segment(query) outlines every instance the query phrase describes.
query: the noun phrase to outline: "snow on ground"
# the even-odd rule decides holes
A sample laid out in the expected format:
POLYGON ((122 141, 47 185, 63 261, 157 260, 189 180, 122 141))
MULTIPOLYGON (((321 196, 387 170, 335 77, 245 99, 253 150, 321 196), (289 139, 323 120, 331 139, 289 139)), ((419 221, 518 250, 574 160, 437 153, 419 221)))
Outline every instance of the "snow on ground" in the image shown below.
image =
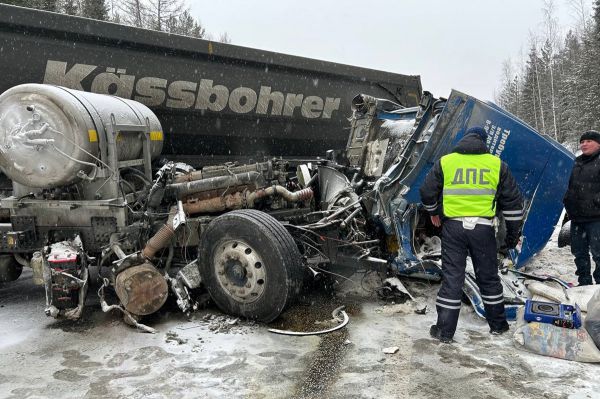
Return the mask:
MULTIPOLYGON (((160 332, 154 335, 141 333, 123 324, 117 315, 102 313, 93 295, 89 295, 86 315, 80 322, 56 321, 44 316, 44 290, 24 276, 16 282, 0 287, 0 398, 117 398, 219 398, 490 398, 600 398, 599 366, 544 357, 515 349, 510 336, 490 337, 487 325, 468 306, 463 306, 455 344, 446 345, 430 338, 427 332, 436 319, 434 302, 438 286, 420 282, 406 282, 407 287, 428 303, 429 312, 424 315, 415 314, 410 303, 398 304, 384 303, 365 290, 369 285, 358 275, 334 299, 322 293, 314 293, 282 316, 272 327, 311 330, 323 329, 315 321, 331 319, 330 311, 344 303, 351 320, 346 329, 321 337, 293 337, 270 334, 263 325, 226 316, 211 308, 195 313, 190 321, 175 311, 164 310, 150 322, 160 332), (394 346, 400 349, 394 354, 384 354, 383 349, 394 346)), ((556 272, 569 281, 574 281, 574 265, 568 248, 557 248, 555 238, 533 261, 528 269, 545 273, 556 272)))

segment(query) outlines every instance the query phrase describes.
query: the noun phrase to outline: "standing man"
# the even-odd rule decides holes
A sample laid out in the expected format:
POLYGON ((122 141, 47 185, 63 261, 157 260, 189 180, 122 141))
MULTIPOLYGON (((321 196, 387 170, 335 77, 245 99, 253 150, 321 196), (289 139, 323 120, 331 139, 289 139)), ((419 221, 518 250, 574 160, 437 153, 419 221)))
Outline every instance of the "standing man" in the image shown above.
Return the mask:
POLYGON ((505 221, 507 230, 505 244, 510 250, 518 244, 523 216, 523 200, 517 185, 506 164, 488 152, 486 145, 487 133, 482 127, 471 127, 450 154, 444 156, 436 162, 426 177, 420 191, 423 206, 430 213, 432 222, 436 227, 442 226, 442 263, 443 279, 436 299, 437 323, 430 328, 430 335, 445 343, 451 343, 457 326, 465 277, 466 259, 470 255, 483 301, 487 320, 492 334, 498 335, 508 331, 509 326, 506 320, 502 287, 497 269, 497 248, 493 218, 501 211, 505 221))
POLYGON ((593 275, 596 284, 600 284, 600 133, 596 131, 587 131, 580 137, 580 147, 582 154, 576 158, 571 175, 568 188, 563 201, 568 215, 571 221, 571 252, 575 256, 576 272, 579 285, 593 285, 592 279, 590 258, 589 254, 590 250, 596 265, 593 275))

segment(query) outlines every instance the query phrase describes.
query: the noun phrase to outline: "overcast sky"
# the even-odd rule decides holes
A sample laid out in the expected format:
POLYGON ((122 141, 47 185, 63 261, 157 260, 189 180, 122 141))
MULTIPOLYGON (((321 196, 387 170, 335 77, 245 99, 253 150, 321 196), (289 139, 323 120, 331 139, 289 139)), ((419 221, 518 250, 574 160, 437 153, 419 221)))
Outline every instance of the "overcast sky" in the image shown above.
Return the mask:
MULTIPOLYGON (((500 78, 502 61, 510 57, 517 58, 522 47, 526 50, 529 31, 541 31, 543 0, 537 0, 370 0, 319 1, 309 0, 296 1, 273 0, 190 0, 192 12, 215 37, 225 31, 231 36, 233 44, 404 74, 420 75, 424 89, 431 91, 437 96, 448 96, 451 89, 455 88, 484 100, 492 100, 500 78)), ((557 14, 561 24, 567 28, 576 24, 567 0, 556 0, 557 14)), ((582 0, 587 4, 590 12, 592 0, 582 0)))

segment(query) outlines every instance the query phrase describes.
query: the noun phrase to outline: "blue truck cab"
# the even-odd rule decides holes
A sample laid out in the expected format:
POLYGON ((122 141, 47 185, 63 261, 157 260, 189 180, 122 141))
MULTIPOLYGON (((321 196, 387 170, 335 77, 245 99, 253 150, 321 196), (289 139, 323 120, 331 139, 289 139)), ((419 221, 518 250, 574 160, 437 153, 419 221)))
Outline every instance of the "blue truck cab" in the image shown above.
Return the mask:
MULTIPOLYGON (((573 154, 552 139, 535 131, 532 127, 492 103, 483 102, 454 89, 448 99, 436 99, 426 91, 419 107, 405 108, 389 102, 361 95, 355 98, 351 133, 346 152, 350 163, 359 168, 365 175, 374 177, 374 188, 378 200, 371 210, 371 216, 387 234, 397 239, 397 249, 390 263, 398 274, 437 280, 441 278, 440 243, 439 236, 441 231, 430 223, 429 216, 420 203, 419 189, 431 167, 440 157, 451 152, 470 127, 482 126, 488 134, 487 146, 490 152, 507 163, 519 186, 525 201, 525 215, 520 250, 512 253, 513 267, 519 269, 526 265, 548 242, 563 210, 562 199, 567 187, 574 158, 573 154), (379 169, 373 167, 374 159, 379 159, 379 169)), ((468 273, 465 290, 479 314, 484 314, 476 286, 468 273)), ((498 242, 502 244, 505 234, 501 215, 499 215, 498 242)), ((522 300, 511 299, 522 305, 522 300)))

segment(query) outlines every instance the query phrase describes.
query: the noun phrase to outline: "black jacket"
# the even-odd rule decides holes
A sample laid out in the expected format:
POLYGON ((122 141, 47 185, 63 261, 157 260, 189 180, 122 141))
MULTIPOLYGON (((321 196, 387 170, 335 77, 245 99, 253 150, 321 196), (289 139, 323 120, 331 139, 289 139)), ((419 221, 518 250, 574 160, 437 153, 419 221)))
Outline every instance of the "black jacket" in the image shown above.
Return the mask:
MULTIPOLYGON (((507 244, 515 244, 519 237, 521 228, 523 221, 523 199, 517 184, 506 163, 501 162, 500 177, 495 199, 497 213, 502 213, 506 222, 507 233, 506 240, 507 244)), ((442 198, 444 178, 440 160, 438 160, 427 175, 423 184, 420 189, 421 200, 423 205, 428 212, 433 215, 443 215, 442 207, 442 198)), ((489 152, 483 140, 477 134, 468 134, 462 139, 452 151, 461 154, 483 154, 489 152)))
POLYGON ((584 222, 600 220, 600 150, 591 156, 581 155, 576 158, 571 175, 568 188, 563 201, 566 210, 570 219, 576 222, 584 222))

